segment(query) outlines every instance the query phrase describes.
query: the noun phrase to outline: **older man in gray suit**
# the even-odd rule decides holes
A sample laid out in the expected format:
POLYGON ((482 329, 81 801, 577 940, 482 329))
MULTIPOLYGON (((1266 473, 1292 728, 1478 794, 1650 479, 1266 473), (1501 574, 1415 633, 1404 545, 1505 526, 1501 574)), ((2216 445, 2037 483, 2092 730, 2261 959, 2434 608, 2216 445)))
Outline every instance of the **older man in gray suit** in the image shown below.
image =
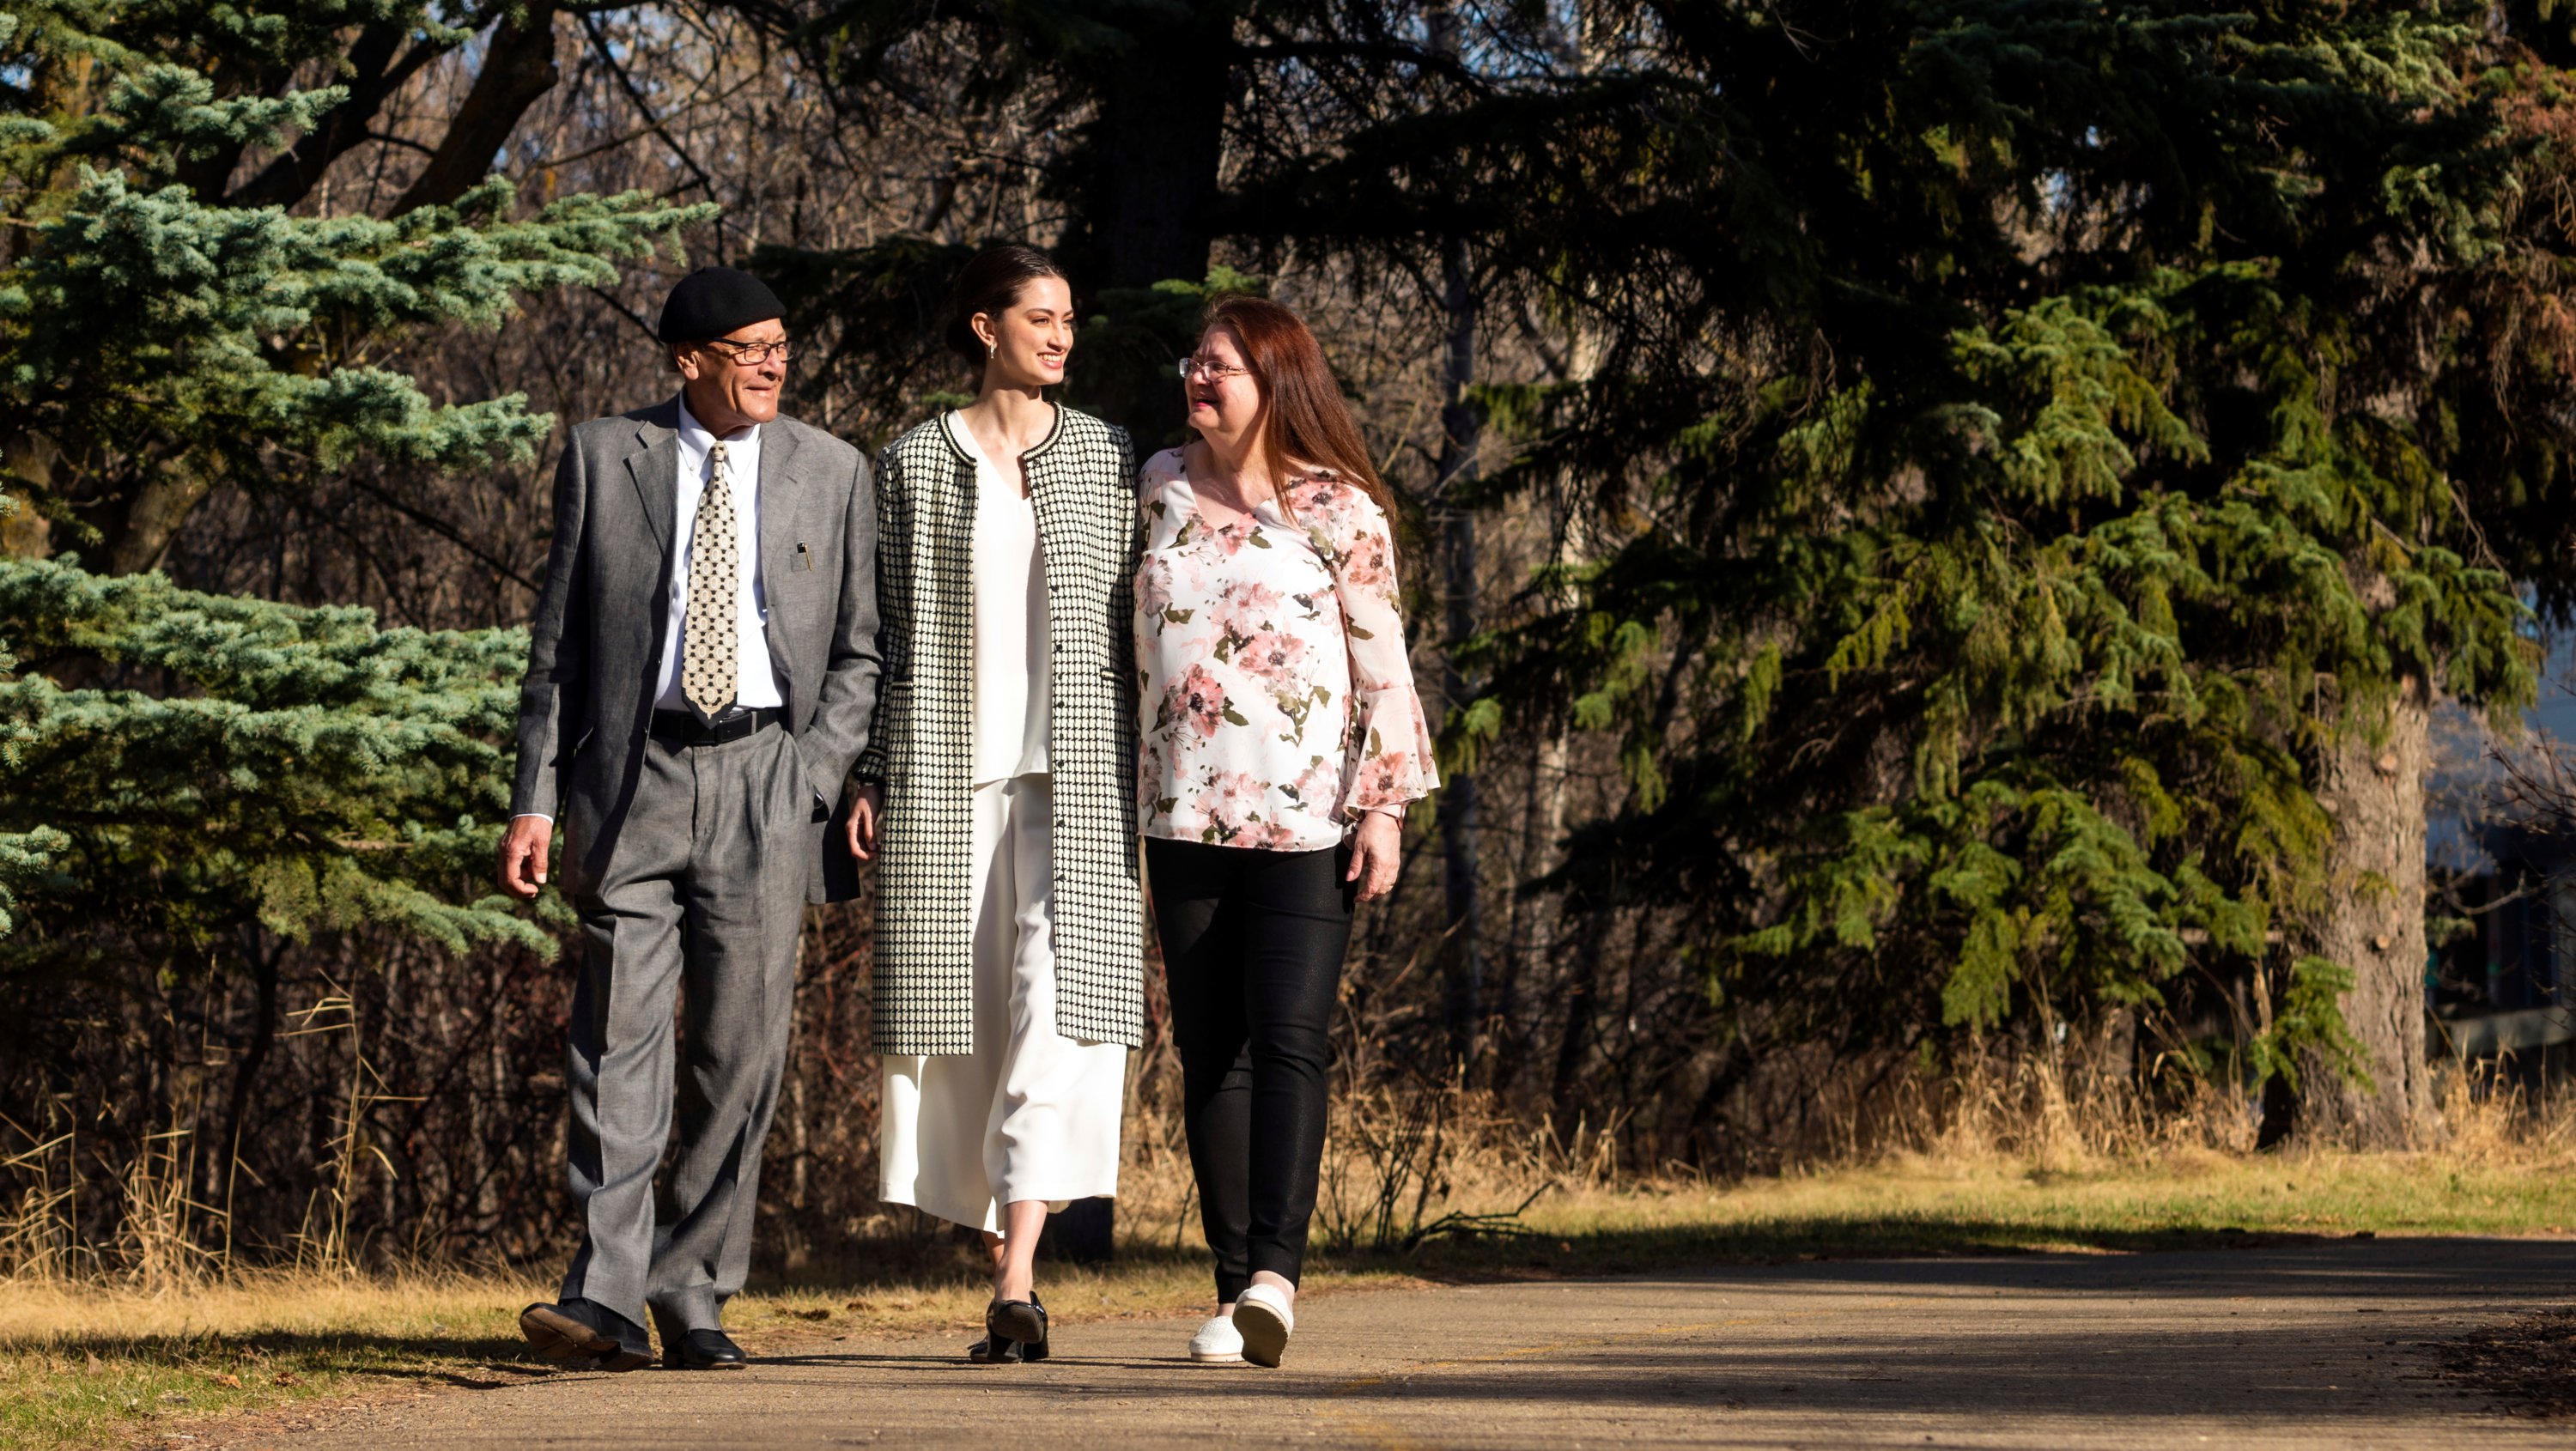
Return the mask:
POLYGON ((563 816, 562 886, 580 914, 583 953, 569 1031, 569 1178, 586 1230, 556 1302, 523 1311, 522 1332, 549 1358, 625 1371, 652 1359, 643 1323, 649 1311, 669 1367, 726 1368, 744 1364, 719 1315, 747 1275, 759 1162, 787 1052, 802 905, 824 897, 828 825, 872 720, 879 673, 873 488, 857 449, 777 412, 790 349, 777 299, 752 276, 709 267, 684 278, 666 302, 658 332, 683 383, 675 399, 574 428, 558 474, 554 532, 523 693, 513 822, 500 854, 503 887, 531 898, 544 886, 555 816, 563 816), (680 1144, 659 1214, 653 1184, 677 1105, 680 1144), (685 982, 686 1063, 674 1065, 674 1001, 685 982))

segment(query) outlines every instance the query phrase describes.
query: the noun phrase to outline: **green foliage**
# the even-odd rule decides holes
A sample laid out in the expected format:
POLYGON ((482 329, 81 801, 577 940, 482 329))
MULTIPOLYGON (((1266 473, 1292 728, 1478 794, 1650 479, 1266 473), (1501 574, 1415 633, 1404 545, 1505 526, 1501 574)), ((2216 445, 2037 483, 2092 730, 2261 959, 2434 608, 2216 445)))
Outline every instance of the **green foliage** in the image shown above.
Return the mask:
POLYGON ((31 425, 62 436, 166 439, 161 467, 254 478, 280 457, 320 470, 344 469, 362 457, 441 469, 530 454, 553 420, 526 412, 524 395, 441 407, 403 376, 330 347, 321 337, 342 328, 370 332, 446 321, 497 324, 523 292, 615 280, 614 258, 645 254, 650 236, 689 218, 642 196, 570 198, 523 222, 493 221, 513 199, 506 181, 489 181, 465 208, 426 208, 392 221, 348 217, 317 223, 272 209, 238 210, 201 205, 179 187, 133 193, 120 175, 86 171, 58 215, 36 224, 36 245, 0 282, 0 339, 8 365, 0 383, 31 425), (113 328, 62 328, 45 320, 81 316, 118 319, 113 328), (107 378, 127 386, 102 398, 92 388, 107 378))
POLYGON ((0 41, 28 82, 0 88, 0 226, 20 240, 0 253, 0 486, 27 498, 116 572, 154 563, 195 501, 217 484, 288 491, 353 467, 440 471, 528 457, 553 423, 519 397, 435 403, 384 358, 407 331, 441 325, 500 326, 524 293, 614 281, 618 263, 648 257, 712 209, 669 204, 646 194, 571 197, 519 218, 511 185, 495 177, 448 207, 421 207, 391 219, 229 205, 197 172, 316 124, 347 92, 291 89, 282 70, 329 52, 339 25, 403 22, 426 42, 463 38, 419 5, 356 3, 265 9, 99 1, 38 7, 0 41), (277 72, 275 88, 218 87, 217 76, 277 72))
POLYGON ((1966 1034, 2108 1006, 2154 1007, 2178 1023, 2248 974, 2276 1005, 2253 1056, 2268 1075, 2307 1050, 2354 1062, 2336 1004, 2345 970, 2299 951, 2300 925, 2323 913, 2330 819, 2310 788, 2316 751, 2412 679, 2502 714, 2530 699, 2533 664, 2515 575, 2478 534, 2467 461, 2509 439, 2526 459, 2563 444, 2564 414, 2515 416, 2468 300, 2513 274, 2540 308, 2515 210, 2535 154, 2476 79, 2498 48, 2474 5, 2203 6, 1886 2, 1804 16, 1795 36, 1758 10, 1623 11, 1618 63, 1545 91, 1499 86, 1466 114, 1420 115, 1282 181, 1311 202, 1429 217, 1459 180, 1603 202, 1577 218, 1495 207, 1484 244, 1535 311, 1599 340, 1600 367, 1544 385, 1484 391, 1489 417, 1521 446, 1489 491, 1571 487, 1611 532, 1594 557, 1543 572, 1524 620, 1472 647, 1506 701, 1616 738, 1631 785, 1625 812, 1578 838, 1559 881, 1579 907, 1673 902, 1737 1028, 1786 1038, 1903 1045, 1934 1020, 1966 1034))
POLYGON ((2339 1005, 2340 995, 2353 985, 2353 974, 2341 965, 2315 955, 2300 955, 2290 965, 2282 1008, 2269 1028, 2250 1037, 2247 1052, 2249 1074, 2258 1082, 2277 1076, 2296 1088, 2304 1049, 2322 1050, 2326 1064, 2366 1084, 2370 1081, 2357 1044, 2343 1021, 2339 1005))
POLYGON ((553 423, 521 397, 435 401, 398 365, 402 345, 429 329, 504 326, 528 293, 616 281, 620 265, 663 252, 679 229, 712 214, 645 195, 574 196, 526 213, 505 178, 391 217, 228 201, 229 176, 258 148, 290 148, 350 98, 346 85, 299 89, 298 80, 347 66, 353 33, 425 58, 467 41, 508 7, 380 0, 205 5, 176 0, 39 0, 0 18, 0 489, 53 520, 53 541, 95 545, 112 578, 86 573, 74 558, 0 561, 0 785, 0 963, 11 980, 108 981, 118 958, 188 973, 256 957, 255 941, 372 928, 425 939, 454 952, 499 942, 551 954, 553 937, 512 902, 481 894, 506 797, 522 635, 379 630, 369 613, 197 595, 149 572, 196 502, 216 488, 290 490, 357 469, 401 478, 530 457, 553 423))
POLYGON ((90 953, 140 946, 195 960, 230 954, 233 933, 253 923, 284 938, 378 923, 458 949, 505 941, 550 955, 553 940, 505 898, 474 896, 470 884, 484 875, 503 819, 524 632, 381 630, 362 608, 303 608, 181 591, 158 575, 99 578, 66 561, 0 561, 0 620, 8 621, 8 646, 30 665, 58 670, 82 658, 105 665, 121 684, 66 689, 41 669, 21 668, 0 681, 0 726, 11 746, 0 786, 0 881, 9 881, 19 922, 0 950, 15 974, 41 962, 70 967, 90 953))

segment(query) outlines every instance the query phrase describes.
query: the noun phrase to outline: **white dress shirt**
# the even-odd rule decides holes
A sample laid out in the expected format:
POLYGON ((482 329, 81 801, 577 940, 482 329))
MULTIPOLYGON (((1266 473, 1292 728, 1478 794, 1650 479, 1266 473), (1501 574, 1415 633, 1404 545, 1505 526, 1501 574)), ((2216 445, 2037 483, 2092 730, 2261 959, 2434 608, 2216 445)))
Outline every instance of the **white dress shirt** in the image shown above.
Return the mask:
MULTIPOLYGON (((746 709, 782 705, 765 636, 765 597, 760 578, 758 490, 761 430, 757 425, 725 441, 737 533, 737 663, 736 703, 746 709)), ((679 406, 677 488, 667 616, 655 709, 688 711, 682 683, 682 663, 696 510, 712 475, 711 449, 717 438, 691 414, 683 398, 679 406)))

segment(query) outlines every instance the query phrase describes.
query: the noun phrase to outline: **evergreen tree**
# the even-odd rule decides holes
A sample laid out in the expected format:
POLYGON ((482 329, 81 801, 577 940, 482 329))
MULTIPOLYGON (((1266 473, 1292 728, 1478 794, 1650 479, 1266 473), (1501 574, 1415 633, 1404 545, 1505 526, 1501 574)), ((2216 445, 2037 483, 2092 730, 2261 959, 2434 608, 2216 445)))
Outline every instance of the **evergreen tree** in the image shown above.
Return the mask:
MULTIPOLYGON (((489 168, 495 117, 515 119, 530 93, 528 52, 489 55, 450 134, 464 159, 432 164, 384 216, 291 207, 400 80, 487 29, 496 47, 530 23, 544 37, 552 7, 431 5, 386 0, 209 6, 150 0, 60 0, 0 13, 0 509, 21 555, 0 567, 0 962, 0 981, 25 1008, 0 1029, 0 1101, 22 1111, 116 1054, 118 1036, 161 1029, 130 1015, 151 986, 253 982, 255 1007, 221 1088, 201 1097, 200 1162, 219 1185, 279 1025, 281 946, 324 934, 417 937, 453 953, 495 943, 551 954, 552 932, 485 885, 507 793, 521 633, 381 630, 363 609, 295 607, 186 592, 150 570, 196 503, 217 487, 292 491, 351 470, 379 471, 390 481, 529 457, 554 423, 519 397, 436 401, 391 362, 405 339, 434 326, 504 326, 527 293, 616 280, 620 263, 650 256, 711 211, 641 195, 569 197, 528 213, 489 168), (348 83, 302 91, 294 79, 320 64, 348 83)), ((101 1103, 83 1141, 109 1163, 162 1124, 151 1096, 101 1103)))
POLYGON ((238 1143, 258 1071, 279 1027, 277 943, 370 926, 420 936, 459 954, 480 943, 512 943, 551 956, 554 939, 507 898, 485 894, 497 823, 505 819, 523 630, 446 633, 377 629, 369 611, 346 607, 312 609, 179 591, 159 575, 100 577, 63 560, 0 560, 0 616, 15 663, 0 685, 0 884, 11 919, 0 941, 0 981, 23 1007, 0 1032, 0 1058, 23 1071, 72 1067, 101 1018, 101 991, 137 962, 181 973, 234 971, 255 984, 259 1011, 211 1128, 217 1145, 238 1143), (82 660, 105 664, 117 678, 154 684, 64 689, 52 676, 82 660))
MULTIPOLYGON (((1469 662, 1493 683, 1450 722, 1454 766, 1517 716, 1546 738, 1565 719, 1620 739, 1631 792, 1553 880, 1582 920, 1553 1085, 1571 1122, 1607 1003, 1609 922, 1648 916, 1705 976, 1706 999, 1665 1035, 1708 1060, 1693 1096, 1714 1105, 1776 1044, 1929 1052, 2127 1007, 2178 1036, 2166 1057, 2272 1085, 2272 1128, 2395 1142, 2424 1129, 2420 763, 2436 694, 2508 714, 2532 687, 2522 583, 2565 578, 2567 381, 2561 193, 2564 17, 2545 4, 2214 5, 2155 0, 1529 6, 1275 3, 951 7, 763 0, 827 59, 863 110, 924 95, 912 69, 971 36, 963 95, 1034 94, 1077 273, 1138 297, 1200 277, 1216 237, 1421 278, 1449 317, 1515 318, 1546 371, 1475 390, 1515 453, 1482 494, 1562 493, 1563 557, 1469 662)), ((916 242, 821 263, 819 296, 926 295, 916 242)), ((1113 390, 1108 409, 1152 435, 1169 421, 1113 390)))
POLYGON ((1634 6, 1602 16, 1606 61, 1578 82, 1399 125, 1294 177, 1303 196, 1369 211, 1390 232, 1448 215, 1462 182, 1616 201, 1618 217, 1495 207, 1485 245, 1535 301, 1611 340, 1589 378, 1487 396, 1528 447, 1497 488, 1582 479, 1600 506, 1638 509, 1617 548, 1572 579, 1574 601, 1491 643, 1507 694, 1532 709, 1571 697, 1580 722, 1624 736, 1633 796, 1567 868, 1578 904, 1686 903, 1680 946, 1704 965, 1718 1037, 1930 1050, 2000 1026, 2138 1005, 2176 1026, 2230 1011, 2229 983, 2247 984, 2249 1073, 2341 1103, 2312 1127, 2386 1142, 2421 1127, 2421 907, 2422 803, 2404 792, 2429 692, 2509 711, 2531 688, 2514 580, 2482 546, 2444 463, 2462 433, 2521 426, 2469 392, 2455 288, 2497 257, 2517 153, 2480 85, 2483 7, 1889 4, 1823 9, 1634 6), (2424 415, 2436 391, 2476 419, 2424 415))
POLYGON ((649 256, 659 240, 710 213, 642 195, 565 198, 523 218, 506 179, 481 180, 495 143, 483 142, 467 185, 411 198, 391 217, 289 213, 304 187, 275 179, 327 133, 347 143, 353 102, 382 76, 309 91, 291 86, 298 66, 337 54, 342 35, 416 37, 409 71, 471 38, 485 11, 381 0, 243 8, 99 0, 26 7, 0 21, 0 375, 0 487, 33 503, 59 537, 116 574, 152 568, 191 509, 219 483, 287 491, 351 468, 433 472, 529 454, 551 425, 519 396, 437 404, 381 358, 406 331, 444 323, 496 326, 526 292, 614 281, 618 262, 649 256), (228 180, 253 148, 281 148, 279 160, 235 189, 228 180))
POLYGON ((322 927, 387 924, 461 952, 475 942, 508 941, 550 954, 551 941, 501 897, 484 894, 494 822, 505 815, 524 632, 379 630, 370 611, 353 607, 308 608, 180 590, 158 575, 100 577, 57 559, 0 561, 0 611, 13 661, 0 693, 12 783, 0 810, 37 870, 14 883, 15 930, 0 946, 18 983, 29 970, 76 974, 83 960, 122 941, 160 959, 221 955, 227 935, 248 922, 290 939, 322 927), (135 684, 64 689, 46 667, 92 655, 135 684))

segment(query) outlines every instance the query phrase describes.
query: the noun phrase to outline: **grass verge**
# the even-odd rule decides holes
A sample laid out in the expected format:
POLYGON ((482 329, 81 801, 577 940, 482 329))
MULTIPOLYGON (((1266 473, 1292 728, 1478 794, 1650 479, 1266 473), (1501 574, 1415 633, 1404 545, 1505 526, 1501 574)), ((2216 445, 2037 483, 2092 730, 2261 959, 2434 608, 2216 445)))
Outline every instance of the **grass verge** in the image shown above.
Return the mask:
MULTIPOLYGON (((1995 1161, 1959 1166, 1905 1160, 1722 1188, 1690 1186, 1541 1196, 1513 1235, 1431 1240, 1411 1254, 1343 1251, 1318 1256, 1309 1290, 1334 1291, 1455 1278, 1606 1273, 1803 1258, 2053 1251, 2116 1253, 2370 1233, 2523 1235, 2567 1233, 2576 1162, 2410 1155, 2238 1158, 2187 1153, 2069 1173, 1995 1161)), ((0 1441, 17 1447, 146 1444, 257 1415, 261 1432, 284 1430, 335 1400, 544 1375, 515 1332, 517 1309, 552 1292, 550 1283, 503 1275, 424 1273, 381 1278, 246 1275, 224 1285, 152 1294, 57 1284, 0 1285, 0 1441)), ((963 1254, 952 1265, 895 1277, 822 1269, 744 1296, 728 1319, 754 1353, 804 1341, 946 1333, 970 1340, 986 1295, 963 1254)), ((1206 1272, 1195 1250, 1161 1241, 1099 1271, 1046 1270, 1048 1305, 1062 1322, 1185 1313, 1205 1302, 1206 1272)))

